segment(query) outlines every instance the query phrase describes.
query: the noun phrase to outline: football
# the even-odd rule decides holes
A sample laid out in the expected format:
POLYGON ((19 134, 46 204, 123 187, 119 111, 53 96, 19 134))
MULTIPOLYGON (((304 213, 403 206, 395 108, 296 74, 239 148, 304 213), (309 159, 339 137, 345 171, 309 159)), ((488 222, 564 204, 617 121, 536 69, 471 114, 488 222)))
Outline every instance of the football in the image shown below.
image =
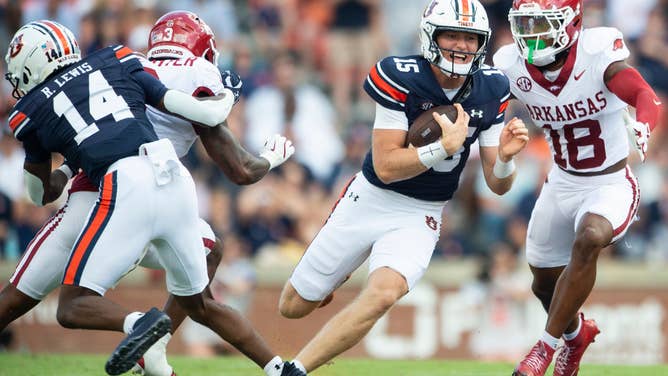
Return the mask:
POLYGON ((446 115, 453 123, 457 117, 457 109, 451 105, 442 105, 440 106, 434 107, 422 113, 409 127, 406 143, 418 147, 431 143, 437 140, 441 137, 442 133, 440 125, 434 119, 432 113, 435 112, 446 115))

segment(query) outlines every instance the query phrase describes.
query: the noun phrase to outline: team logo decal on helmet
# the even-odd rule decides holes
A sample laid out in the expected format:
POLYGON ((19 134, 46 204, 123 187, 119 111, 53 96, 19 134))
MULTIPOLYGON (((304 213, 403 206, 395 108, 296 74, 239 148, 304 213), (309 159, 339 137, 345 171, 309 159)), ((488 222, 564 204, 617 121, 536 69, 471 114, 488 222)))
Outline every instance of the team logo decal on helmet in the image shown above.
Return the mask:
POLYGON ((531 64, 538 66, 545 66, 555 61, 558 54, 568 49, 577 41, 582 29, 582 0, 515 0, 508 16, 514 41, 522 56, 531 64))
POLYGON ((486 11, 478 0, 432 0, 424 10, 420 26, 420 43, 423 56, 431 63, 437 66, 445 73, 452 76, 464 76, 474 74, 479 68, 483 61, 491 32, 486 11), (477 52, 456 51, 440 48, 436 42, 438 34, 445 31, 465 32, 476 34, 479 40, 477 52), (467 63, 457 63, 453 57, 445 57, 454 54, 469 56, 473 54, 473 59, 467 63))
POLYGON ((23 46, 22 39, 23 39, 23 35, 18 35, 17 37, 12 40, 9 46, 9 54, 10 58, 13 58, 17 56, 20 52, 23 46))
POLYGON ((64 26, 52 21, 43 20, 28 23, 19 29, 14 36, 9 46, 5 59, 7 66, 5 77, 12 85, 14 89, 12 95, 17 99, 23 96, 33 88, 41 83, 56 70, 79 61, 81 56, 78 44, 72 32, 64 26))
POLYGON ((147 54, 149 58, 153 59, 160 58, 179 58, 191 56, 195 56, 204 58, 215 65, 217 65, 218 55, 215 42, 215 37, 210 27, 194 13, 186 11, 175 11, 166 14, 156 21, 149 35, 149 50, 147 54))

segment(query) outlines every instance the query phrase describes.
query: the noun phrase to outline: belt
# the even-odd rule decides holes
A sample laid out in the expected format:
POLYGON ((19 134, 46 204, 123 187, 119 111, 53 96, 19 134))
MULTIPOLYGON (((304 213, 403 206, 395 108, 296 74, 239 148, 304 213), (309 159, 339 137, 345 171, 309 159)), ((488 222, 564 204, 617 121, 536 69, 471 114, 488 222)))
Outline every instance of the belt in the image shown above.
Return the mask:
POLYGON ((560 166, 559 167, 560 169, 569 174, 577 176, 597 176, 609 174, 619 171, 626 167, 627 163, 627 158, 625 158, 612 165, 605 169, 600 171, 584 172, 573 171, 564 169, 560 166))

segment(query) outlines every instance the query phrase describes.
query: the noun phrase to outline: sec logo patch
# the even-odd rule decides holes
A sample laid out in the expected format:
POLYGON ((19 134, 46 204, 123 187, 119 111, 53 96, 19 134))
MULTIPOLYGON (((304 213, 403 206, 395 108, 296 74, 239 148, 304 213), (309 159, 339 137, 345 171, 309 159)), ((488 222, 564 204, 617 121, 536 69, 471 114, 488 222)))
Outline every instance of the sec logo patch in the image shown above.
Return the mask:
POLYGON ((530 79, 527 77, 523 76, 519 78, 518 78, 516 82, 517 87, 521 90, 525 92, 527 92, 531 91, 532 87, 532 83, 530 79))

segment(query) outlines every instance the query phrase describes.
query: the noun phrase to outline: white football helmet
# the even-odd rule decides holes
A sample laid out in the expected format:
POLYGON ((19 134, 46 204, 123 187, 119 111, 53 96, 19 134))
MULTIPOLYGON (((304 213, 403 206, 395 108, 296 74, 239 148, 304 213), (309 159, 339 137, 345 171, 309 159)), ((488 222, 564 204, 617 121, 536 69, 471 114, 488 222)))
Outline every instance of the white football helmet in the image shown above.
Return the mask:
POLYGON ((448 75, 466 76, 475 73, 483 62, 491 32, 486 12, 479 0, 432 0, 426 8, 423 14, 420 26, 420 41, 422 54, 428 61, 437 66, 448 75), (478 35, 479 43, 479 49, 474 53, 441 49, 436 42, 436 37, 440 31, 452 31, 473 33, 478 35), (462 64, 451 61, 444 57, 442 51, 475 56, 471 62, 462 64))
POLYGON ((80 61, 81 55, 77 41, 71 31, 65 27, 53 21, 42 20, 28 23, 19 29, 15 34, 9 46, 5 59, 7 66, 7 72, 5 77, 12 85, 14 89, 12 95, 17 99, 23 97, 33 88, 41 83, 53 72, 63 67, 80 61))
POLYGON ((580 35, 582 28, 582 0, 514 0, 513 5, 509 12, 509 19, 513 38, 521 54, 530 64, 538 66, 545 66, 555 61, 558 54, 572 46, 580 35))

